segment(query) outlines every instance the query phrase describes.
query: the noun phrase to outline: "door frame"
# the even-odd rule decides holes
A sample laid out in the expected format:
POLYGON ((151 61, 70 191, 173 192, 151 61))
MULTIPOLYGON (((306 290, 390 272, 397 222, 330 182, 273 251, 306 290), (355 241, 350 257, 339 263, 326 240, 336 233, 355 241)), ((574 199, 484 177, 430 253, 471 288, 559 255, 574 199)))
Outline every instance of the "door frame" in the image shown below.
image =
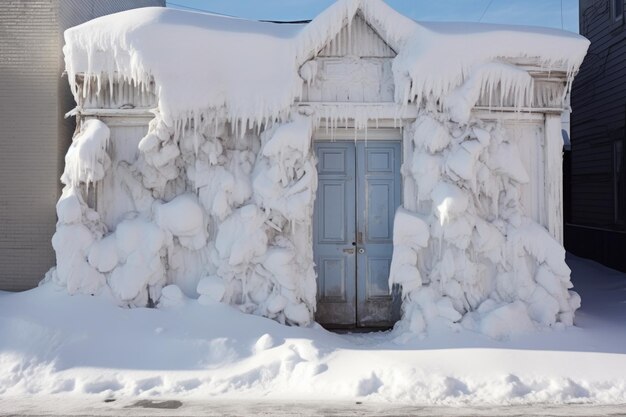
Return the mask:
MULTIPOLYGON (((402 165, 407 159, 407 139, 402 128, 398 127, 394 127, 368 128, 367 131, 353 128, 338 127, 334 129, 317 128, 312 135, 311 149, 315 149, 315 142, 339 142, 352 141, 356 142, 379 141, 387 141, 400 143, 400 156, 401 160, 399 165, 400 189, 400 207, 405 206, 406 187, 410 184, 406 184, 405 177, 402 173, 402 165)), ((339 325, 331 327, 338 329, 350 329, 367 330, 367 328, 359 327, 358 318, 354 325, 339 325)), ((314 228, 315 214, 312 217, 311 227, 314 228)), ((357 288, 359 285, 358 276, 354 276, 357 280, 355 283, 357 288)), ((316 283, 319 278, 316 270, 316 283)), ((378 329, 374 325, 371 329, 378 329)), ((311 242, 314 251, 314 242, 311 242)), ((359 274, 357 269, 356 274, 359 274)))
POLYGON ((363 129, 356 129, 352 127, 345 128, 340 126, 333 129, 317 128, 312 135, 312 142, 327 141, 365 141, 369 140, 386 141, 399 141, 404 143, 403 130, 401 127, 396 128, 387 127, 373 128, 368 128, 367 131, 363 129))

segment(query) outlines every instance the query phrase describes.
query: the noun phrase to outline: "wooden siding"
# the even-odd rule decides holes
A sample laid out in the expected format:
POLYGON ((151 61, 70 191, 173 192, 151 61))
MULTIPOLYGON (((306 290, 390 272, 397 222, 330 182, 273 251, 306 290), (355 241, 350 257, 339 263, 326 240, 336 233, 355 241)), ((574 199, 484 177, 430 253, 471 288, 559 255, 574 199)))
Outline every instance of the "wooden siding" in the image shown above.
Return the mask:
POLYGON ((613 142, 625 139, 624 128, 626 113, 626 30, 624 25, 615 26, 612 22, 609 0, 582 0, 580 4, 580 16, 581 34, 590 39, 591 45, 588 54, 574 83, 572 97, 571 138, 572 142, 571 163, 571 175, 568 186, 570 195, 568 220, 575 224, 613 229, 623 229, 623 225, 615 224, 613 185, 613 142))
MULTIPOLYGON (((626 271, 623 253, 626 248, 626 234, 623 224, 616 223, 614 188, 614 142, 626 140, 625 128, 626 112, 626 27, 623 23, 616 25, 611 14, 610 0, 580 0, 580 33, 592 41, 588 54, 574 83, 571 101, 573 111, 571 117, 571 153, 568 157, 566 185, 567 190, 565 247, 576 255, 591 258, 612 267, 626 271)), ((622 217, 626 209, 626 202, 621 202, 622 217)))
POLYGON ((127 81, 115 81, 111 83, 104 79, 99 90, 95 79, 88 80, 90 84, 86 94, 84 94, 85 84, 84 78, 81 74, 76 77, 80 95, 78 106, 84 109, 144 109, 148 110, 156 107, 158 103, 158 99, 155 90, 155 85, 153 81, 148 85, 136 85, 127 81))
POLYGON ((311 84, 305 84, 302 102, 348 102, 373 103, 394 102, 394 85, 391 58, 368 58, 346 57, 326 58, 322 57, 316 59, 318 71, 315 78, 311 84))
POLYGON ((546 196, 544 192, 547 183, 545 172, 546 171, 544 154, 545 134, 545 121, 543 117, 527 117, 526 113, 517 119, 507 120, 501 120, 502 126, 506 132, 508 139, 518 147, 521 160, 530 177, 530 182, 521 185, 521 201, 524 214, 548 229, 548 216, 546 212, 546 196))
POLYGON ((62 33, 65 28, 78 24, 98 16, 138 6, 164 5, 164 0, 4 0, 0 9, 0 245, 0 290, 21 290, 35 287, 55 261, 51 240, 56 222, 55 206, 60 192, 59 178, 63 168, 64 155, 70 143, 74 127, 73 119, 63 120, 63 114, 75 106, 65 78, 61 77, 63 67, 62 50, 62 33))
POLYGON ((358 13, 353 20, 340 31, 338 35, 327 44, 314 59, 316 63, 317 71, 311 83, 305 85, 302 100, 306 102, 354 102, 371 103, 392 102, 394 98, 394 86, 391 60, 396 56, 395 52, 358 13))
POLYGON ((358 13, 350 24, 345 26, 334 39, 329 42, 318 55, 322 57, 341 57, 348 56, 359 57, 392 58, 396 56, 396 53, 358 13))
MULTIPOLYGON (((558 112, 561 112, 564 106, 564 100, 566 84, 566 75, 560 71, 553 74, 531 74, 534 79, 533 93, 531 107, 537 109, 553 109, 558 112)), ((490 92, 488 91, 483 92, 476 105, 477 107, 496 108, 507 108, 514 109, 517 107, 516 98, 512 93, 502 95, 500 84, 490 92)))

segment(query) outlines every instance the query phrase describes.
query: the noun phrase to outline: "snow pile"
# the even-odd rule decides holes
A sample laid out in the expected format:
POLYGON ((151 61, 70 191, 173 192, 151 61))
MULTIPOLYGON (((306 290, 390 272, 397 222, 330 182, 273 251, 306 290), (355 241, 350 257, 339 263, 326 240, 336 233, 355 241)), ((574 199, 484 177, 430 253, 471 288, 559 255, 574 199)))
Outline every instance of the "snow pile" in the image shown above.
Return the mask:
MULTIPOLYGON (((270 245, 263 262, 263 267, 273 279, 274 290, 265 303, 265 316, 274 317, 282 310, 285 318, 291 323, 306 324, 312 320, 316 302, 316 279, 313 262, 312 231, 313 206, 317 185, 317 173, 311 148, 312 122, 308 116, 294 114, 291 121, 263 134, 263 144, 253 175, 254 200, 266 211, 270 245)), ((279 315, 279 321, 285 320, 279 315)))
MULTIPOLYGON (((246 189, 244 198, 225 200, 224 212, 229 214, 223 218, 217 211, 214 222, 217 233, 215 237, 215 248, 206 267, 224 282, 225 294, 222 299, 230 304, 239 305, 243 311, 276 319, 281 322, 304 325, 311 322, 315 308, 315 294, 316 290, 310 236, 313 201, 317 185, 317 177, 310 145, 312 131, 311 122, 308 117, 294 114, 291 121, 267 130, 261 135, 260 143, 255 135, 243 140, 234 139, 241 148, 248 139, 251 147, 257 149, 257 158, 251 153, 250 160, 255 162, 244 167, 245 175, 238 176, 245 185, 227 190, 228 194, 246 189)), ((200 189, 201 200, 205 205, 205 209, 210 210, 222 191, 218 190, 216 194, 206 194, 200 189)), ((242 164, 235 158, 225 158, 233 169, 242 169, 242 164)), ((207 164, 199 153, 199 164, 207 164)), ((203 178, 216 178, 210 173, 203 178)), ((198 286, 198 293, 206 295, 198 286)), ((229 182, 217 182, 222 186, 229 182)))
POLYGON ((542 326, 572 325, 574 311, 580 307, 580 297, 571 288, 570 271, 564 261, 565 251, 549 234, 547 230, 524 216, 520 201, 520 185, 529 180, 514 142, 509 142, 500 125, 473 120, 464 126, 449 120, 446 114, 423 111, 407 134, 413 134, 413 159, 408 170, 418 189, 416 205, 419 213, 411 214, 402 209, 397 213, 394 228, 394 252, 390 282, 402 285, 404 316, 398 326, 421 334, 431 325, 462 326, 498 338, 504 338, 542 326))
MULTIPOLYGON (((238 306, 243 311, 274 318, 283 323, 306 325, 311 322, 315 308, 316 285, 312 259, 311 232, 312 209, 317 185, 315 162, 311 149, 312 122, 308 117, 294 113, 288 123, 277 124, 259 136, 248 132, 242 135, 229 131, 225 124, 208 123, 191 127, 170 126, 158 115, 150 124, 149 132, 139 143, 139 156, 133 164, 121 162, 114 166, 123 186, 119 188, 132 202, 134 210, 127 212, 111 233, 100 221, 98 214, 85 205, 81 178, 102 179, 82 174, 91 161, 109 160, 105 150, 95 156, 84 152, 67 169, 64 178, 69 183, 58 205, 59 226, 53 242, 58 258, 58 268, 52 273, 57 282, 66 284, 70 292, 97 293, 106 282, 120 304, 134 306, 175 305, 178 297, 171 289, 161 302, 161 287, 174 283, 187 295, 207 304, 221 301, 238 306), (82 176, 75 180, 74 172, 80 172, 82 176)), ((92 129, 92 120, 75 139, 82 148, 103 137, 92 129)))
MULTIPOLYGON (((76 74, 84 74, 87 79, 97 79, 96 86, 127 79, 146 89, 153 80, 158 94, 160 113, 168 124, 187 119, 200 120, 202 116, 220 112, 243 127, 275 119, 284 115, 294 101, 301 97, 304 79, 312 79, 312 66, 307 64, 299 74, 299 68, 318 53, 359 11, 399 54, 393 61, 396 101, 401 104, 441 98, 471 78, 478 79, 473 91, 483 88, 490 90, 500 85, 503 95, 510 95, 519 100, 528 100, 527 80, 520 74, 500 66, 489 66, 495 62, 519 59, 535 60, 544 67, 564 70, 573 75, 583 60, 589 42, 579 35, 550 29, 463 23, 417 23, 399 14, 380 0, 339 0, 307 25, 281 25, 161 8, 137 9, 99 18, 66 31, 64 53, 70 84, 79 103, 76 74)), ((91 83, 85 83, 84 95, 90 94, 91 83)))
MULTIPOLYGON (((104 260, 108 256, 118 261, 111 271, 108 280, 108 284, 121 302, 128 303, 139 306, 146 306, 149 302, 148 297, 152 300, 159 299, 161 287, 165 285, 165 267, 161 258, 160 253, 165 242, 165 237, 162 231, 152 223, 142 219, 138 218, 124 221, 118 224, 114 233, 105 239, 115 239, 116 244, 111 252, 103 254, 104 260)), ((99 245, 95 244, 93 250, 99 250, 99 245)))
MULTIPOLYGON (((110 132, 107 126, 99 120, 91 119, 83 123, 66 157, 66 167, 61 180, 66 185, 57 206, 58 225, 52 241, 57 257, 57 267, 48 274, 48 278, 67 287, 70 294, 80 293, 97 294, 106 282, 120 303, 126 305, 144 306, 152 304, 160 298, 161 288, 165 285, 167 264, 165 257, 174 246, 174 239, 182 245, 196 249, 205 246, 207 241, 205 217, 195 195, 182 194, 166 204, 152 196, 163 196, 141 187, 141 182, 134 177, 126 165, 115 166, 123 173, 122 177, 139 210, 128 213, 110 234, 98 213, 87 205, 86 201, 91 184, 103 179, 111 164, 107 149, 110 132)), ((142 167, 146 167, 146 161, 141 159, 142 167)))
POLYGON ((420 287, 422 283, 420 274, 417 264, 417 256, 420 249, 427 247, 429 238, 429 228, 427 223, 418 216, 413 214, 406 210, 400 208, 396 213, 394 220, 393 237, 394 235, 394 249, 390 272, 389 282, 391 287, 396 284, 401 285, 405 294, 420 287))
POLYGON ((96 293, 105 282, 105 276, 88 261, 89 247, 104 235, 106 228, 101 222, 97 212, 89 208, 85 200, 87 193, 94 182, 102 179, 110 165, 110 159, 106 151, 110 135, 110 129, 99 120, 89 120, 82 125, 81 129, 76 135, 66 157, 66 164, 61 180, 65 186, 56 207, 58 220, 57 229, 52 239, 52 244, 56 253, 57 267, 48 275, 48 279, 52 279, 66 286, 70 294, 81 292, 96 293))
POLYGON ((73 187, 77 186, 81 183, 88 184, 101 180, 104 176, 105 172, 110 166, 110 159, 106 151, 110 135, 110 130, 103 122, 93 119, 85 122, 82 126, 81 130, 75 137, 65 157, 65 168, 61 181, 65 184, 73 187))

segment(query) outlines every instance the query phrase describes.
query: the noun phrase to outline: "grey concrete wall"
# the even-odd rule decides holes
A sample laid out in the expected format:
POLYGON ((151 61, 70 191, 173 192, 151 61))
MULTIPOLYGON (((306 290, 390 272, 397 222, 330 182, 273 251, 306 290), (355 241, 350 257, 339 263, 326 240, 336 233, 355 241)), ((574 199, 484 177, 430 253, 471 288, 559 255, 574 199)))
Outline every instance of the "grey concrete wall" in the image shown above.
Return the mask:
POLYGON ((19 290, 34 286, 54 263, 54 255, 49 241, 54 231, 56 219, 54 208, 57 197, 58 148, 57 143, 58 108, 57 92, 59 77, 58 1, 54 0, 5 0, 0 8, 0 289, 19 290))
POLYGON ((102 15, 136 7, 164 5, 164 0, 3 0, 0 9, 0 290, 21 290, 35 287, 47 270, 55 264, 51 241, 56 222, 55 205, 60 192, 59 177, 63 168, 63 157, 70 143, 74 125, 73 120, 64 120, 62 115, 74 106, 66 77, 61 77, 63 67, 62 52, 62 33, 64 29, 102 15))

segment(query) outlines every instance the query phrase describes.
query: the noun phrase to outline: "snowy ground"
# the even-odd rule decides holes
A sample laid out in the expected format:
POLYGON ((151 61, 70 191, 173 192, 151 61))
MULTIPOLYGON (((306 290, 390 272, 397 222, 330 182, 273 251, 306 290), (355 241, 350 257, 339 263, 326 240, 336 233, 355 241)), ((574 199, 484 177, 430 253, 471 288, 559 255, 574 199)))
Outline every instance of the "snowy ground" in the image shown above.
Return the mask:
MULTIPOLYGON (((311 404, 352 404, 350 411, 361 402, 369 407, 393 408, 398 416, 403 405, 420 406, 445 405, 469 407, 495 405, 543 404, 539 410, 549 409, 549 404, 608 404, 607 414, 616 414, 626 402, 626 276, 594 263, 570 256, 574 284, 583 297, 583 306, 577 314, 575 328, 529 334, 502 343, 471 332, 432 334, 424 340, 401 340, 392 333, 337 335, 318 328, 285 327, 267 319, 242 314, 225 304, 203 305, 189 299, 184 306, 165 309, 120 309, 104 297, 68 296, 65 291, 50 284, 25 293, 0 293, 0 411, 38 414, 45 403, 58 410, 84 401, 99 407, 125 407, 140 399, 177 400, 187 404, 219 400, 224 407, 241 401, 269 403, 307 401, 311 404)), ((321 410, 313 405, 311 414, 321 410)), ((76 414, 67 410, 59 414, 76 414)))

